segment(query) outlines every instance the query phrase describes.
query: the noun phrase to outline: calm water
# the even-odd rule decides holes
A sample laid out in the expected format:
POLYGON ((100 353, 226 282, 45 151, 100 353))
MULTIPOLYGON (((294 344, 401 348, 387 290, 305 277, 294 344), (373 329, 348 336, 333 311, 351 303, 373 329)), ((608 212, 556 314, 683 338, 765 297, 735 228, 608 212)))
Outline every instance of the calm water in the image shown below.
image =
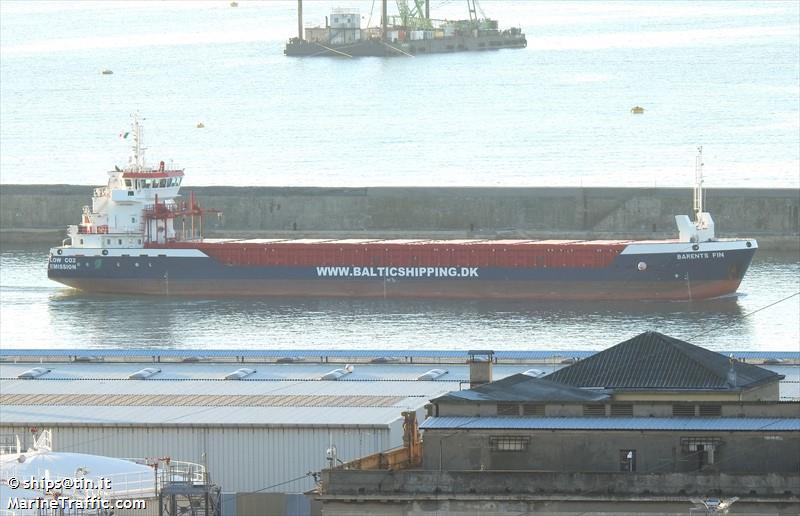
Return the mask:
MULTIPOLYGON (((298 59, 282 56, 283 42, 296 32, 295 2, 242 2, 234 9, 227 2, 13 2, 0 2, 0 183, 104 183, 104 171, 127 160, 127 144, 118 137, 128 126, 130 113, 139 110, 146 118, 150 161, 171 160, 187 168, 187 185, 640 185, 691 185, 696 146, 705 145, 707 186, 798 187, 800 163, 800 2, 482 2, 484 12, 505 27, 519 25, 530 39, 528 49, 389 59, 298 59), (645 115, 630 115, 633 105, 645 106, 645 115)), ((318 25, 333 6, 357 8, 368 23, 373 1, 306 2, 305 21, 318 25)), ((466 18, 464 1, 433 1, 432 13, 439 18, 466 18)), ((375 3, 371 24, 377 21, 380 2, 375 3)))
MULTIPOLYGON (((150 161, 173 159, 187 170, 186 185, 562 185, 675 186, 693 182, 695 145, 705 145, 707 186, 800 187, 800 4, 796 2, 482 2, 485 13, 506 27, 518 25, 528 34, 528 49, 388 59, 293 59, 282 56, 283 42, 295 33, 295 2, 196 2, 3 2, 0 10, 0 183, 103 184, 105 170, 126 162, 129 143, 119 138, 137 109, 145 116, 150 161), (645 115, 630 115, 633 105, 645 106, 645 115)), ((639 304, 545 304, 501 302, 224 299, 196 300, 79 295, 45 279, 45 248, 6 249, 0 264, 0 342, 5 347, 159 347, 487 348, 502 349, 561 348, 601 349, 644 330, 655 329, 718 350, 749 349, 792 350, 799 344, 798 297, 747 317, 743 316, 800 290, 800 261, 797 256, 759 254, 736 299, 703 303, 639 304)), ((332 6, 358 8, 367 24, 373 1, 306 2, 306 21, 319 24, 332 6)), ((452 19, 465 17, 463 2, 432 2, 434 16, 452 19)))
POLYGON ((717 350, 797 350, 800 339, 800 297, 795 297, 746 317, 745 315, 800 291, 800 264, 796 255, 759 253, 741 287, 738 298, 690 303, 570 303, 374 300, 333 299, 323 300, 289 299, 199 299, 90 295, 78 293, 46 279, 46 249, 7 249, 0 253, 0 341, 4 347, 42 347, 65 348, 111 347, 367 349, 570 349, 602 349, 643 331, 655 330, 717 350))

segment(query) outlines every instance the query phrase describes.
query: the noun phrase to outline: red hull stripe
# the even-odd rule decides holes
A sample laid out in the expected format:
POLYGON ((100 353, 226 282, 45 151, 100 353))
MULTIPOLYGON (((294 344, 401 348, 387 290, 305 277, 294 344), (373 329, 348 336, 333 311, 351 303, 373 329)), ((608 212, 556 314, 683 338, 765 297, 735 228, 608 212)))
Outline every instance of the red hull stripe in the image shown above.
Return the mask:
POLYGON ((70 286, 90 292, 195 296, 222 296, 340 297, 494 299, 599 301, 604 300, 684 300, 713 298, 735 293, 741 279, 694 281, 689 285, 686 281, 632 282, 627 283, 615 282, 500 281, 437 281, 388 283, 381 281, 305 280, 171 280, 167 281, 134 279, 64 278, 58 280, 70 286))
POLYGON ((223 264, 234 266, 351 266, 366 267, 375 266, 398 267, 432 266, 437 267, 497 267, 520 268, 607 268, 627 245, 623 242, 611 243, 532 241, 473 242, 465 244, 457 244, 439 241, 422 241, 413 244, 399 243, 390 240, 358 243, 347 243, 340 241, 308 241, 288 240, 281 242, 241 242, 207 243, 187 242, 169 243, 170 248, 190 248, 199 250, 223 264))

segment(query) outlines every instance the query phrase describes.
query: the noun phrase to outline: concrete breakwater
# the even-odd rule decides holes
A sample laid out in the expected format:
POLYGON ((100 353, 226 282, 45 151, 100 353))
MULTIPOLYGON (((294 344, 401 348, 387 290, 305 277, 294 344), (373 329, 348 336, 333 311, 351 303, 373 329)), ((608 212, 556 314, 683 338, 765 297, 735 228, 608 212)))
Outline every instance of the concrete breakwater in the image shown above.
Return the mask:
MULTIPOLYGON (((202 205, 222 210, 222 217, 208 216, 205 224, 207 236, 264 237, 344 237, 553 238, 661 238, 677 235, 674 214, 691 214, 692 189, 676 188, 592 188, 530 187, 524 188, 436 187, 316 188, 284 187, 211 187, 186 187, 181 193, 195 192, 202 205)), ((800 189, 709 189, 706 194, 706 208, 714 216, 718 236, 756 237, 763 247, 791 250, 800 247, 800 189)), ((93 187, 82 185, 1 185, 0 190, 0 230, 3 242, 60 242, 67 224, 77 224, 82 206, 89 204, 93 187)))

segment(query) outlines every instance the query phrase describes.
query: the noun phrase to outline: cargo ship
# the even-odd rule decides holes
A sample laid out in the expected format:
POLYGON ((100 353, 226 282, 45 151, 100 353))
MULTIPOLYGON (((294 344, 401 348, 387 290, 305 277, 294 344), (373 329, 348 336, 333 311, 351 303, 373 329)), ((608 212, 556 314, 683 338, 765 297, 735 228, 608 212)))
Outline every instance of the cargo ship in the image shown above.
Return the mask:
POLYGON ((209 239, 203 237, 203 219, 214 211, 202 208, 192 194, 185 200, 178 196, 185 172, 174 166, 149 167, 145 164, 139 122, 134 117, 132 154, 126 167, 110 171, 107 186, 94 189, 91 207, 84 206, 80 224, 69 226, 66 240, 49 252, 48 278, 83 291, 102 293, 207 296, 299 296, 477 298, 543 300, 687 300, 711 298, 735 294, 758 246, 754 239, 717 239, 711 215, 703 210, 702 159, 698 154, 694 195, 695 221, 685 215, 675 216, 680 236, 670 240, 642 241, 614 240, 525 240, 333 239, 209 239))
POLYGON ((527 40, 520 28, 499 29, 498 21, 484 17, 477 0, 467 0, 469 20, 435 20, 430 17, 429 0, 416 0, 411 4, 406 0, 397 0, 399 15, 389 16, 387 12, 387 0, 382 0, 381 26, 362 29, 359 11, 352 9, 333 9, 324 26, 303 28, 302 0, 298 0, 298 35, 287 42, 284 52, 287 56, 381 57, 412 56, 424 54, 492 50, 507 48, 523 48, 527 46, 527 40))

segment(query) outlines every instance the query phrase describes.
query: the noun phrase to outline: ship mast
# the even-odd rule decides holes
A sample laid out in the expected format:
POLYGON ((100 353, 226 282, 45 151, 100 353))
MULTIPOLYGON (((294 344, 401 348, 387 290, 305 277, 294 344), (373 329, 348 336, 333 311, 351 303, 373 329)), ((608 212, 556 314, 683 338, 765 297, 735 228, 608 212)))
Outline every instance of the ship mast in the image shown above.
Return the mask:
POLYGON ((701 218, 701 214, 703 211, 703 173, 702 168, 704 164, 702 158, 702 146, 698 146, 698 154, 696 158, 695 183, 693 193, 693 208, 695 216, 695 220, 698 224, 701 218))
POLYGON ((132 150, 132 155, 129 159, 129 165, 128 169, 137 172, 145 170, 144 151, 147 149, 143 145, 142 127, 139 123, 138 116, 138 112, 131 116, 133 117, 132 128, 133 141, 132 150))

